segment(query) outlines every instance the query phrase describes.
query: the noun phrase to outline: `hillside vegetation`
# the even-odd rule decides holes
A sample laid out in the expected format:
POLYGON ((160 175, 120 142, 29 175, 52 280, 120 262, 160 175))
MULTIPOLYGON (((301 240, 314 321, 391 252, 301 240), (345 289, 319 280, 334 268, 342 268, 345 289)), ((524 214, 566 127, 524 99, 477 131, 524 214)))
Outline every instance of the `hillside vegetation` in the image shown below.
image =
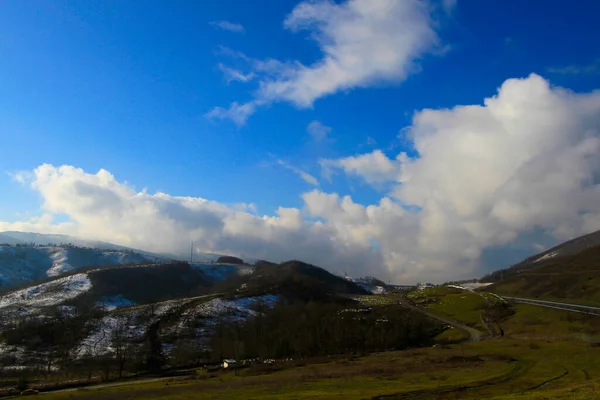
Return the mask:
POLYGON ((485 290, 504 295, 517 297, 545 299, 593 305, 600 305, 600 246, 595 246, 586 249, 579 253, 565 256, 541 260, 533 267, 507 273, 503 279, 488 287, 485 290))
POLYGON ((233 290, 238 294, 251 295, 259 295, 271 293, 276 293, 287 299, 293 300, 298 299, 304 301, 326 301, 340 294, 368 294, 368 292, 357 284, 341 277, 334 275, 322 268, 299 261, 293 260, 276 265, 262 262, 256 265, 252 274, 237 276, 232 276, 219 284, 215 290, 219 292, 229 292, 233 290))

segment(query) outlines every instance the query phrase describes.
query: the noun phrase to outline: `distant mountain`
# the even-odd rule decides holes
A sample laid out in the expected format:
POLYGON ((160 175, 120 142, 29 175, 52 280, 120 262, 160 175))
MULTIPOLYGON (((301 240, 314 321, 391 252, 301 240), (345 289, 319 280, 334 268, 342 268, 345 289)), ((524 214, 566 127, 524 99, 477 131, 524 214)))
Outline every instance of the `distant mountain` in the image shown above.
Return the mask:
POLYGON ((65 246, 36 246, 16 243, 16 245, 0 245, 0 288, 18 285, 58 275, 85 267, 96 267, 126 264, 158 262, 165 262, 169 259, 148 253, 142 254, 126 249, 98 249, 85 247, 65 246))
POLYGON ((23 244, 24 242, 12 236, 2 233, 0 233, 0 245, 4 244, 5 245, 12 245, 23 244))
POLYGON ((504 270, 497 271, 483 278, 482 282, 494 282, 486 290, 506 295, 512 295, 516 297, 537 298, 553 300, 560 299, 567 301, 588 303, 600 305, 600 231, 565 242, 547 251, 528 258, 522 262, 504 270))
POLYGON ((52 234, 43 234, 30 232, 6 231, 0 233, 0 244, 32 244, 39 246, 53 245, 70 244, 76 246, 107 250, 120 250, 133 251, 140 254, 149 255, 153 257, 169 259, 169 255, 154 253, 148 251, 122 246, 107 242, 101 241, 83 239, 68 235, 52 234), (12 243, 10 241, 4 242, 4 238, 9 241, 12 237, 12 243))
MULTIPOLYGON (((102 241, 82 239, 74 236, 55 234, 43 234, 30 232, 6 231, 0 233, 0 244, 24 244, 45 245, 51 245, 70 244, 81 247, 86 247, 105 250, 118 250, 133 251, 140 254, 163 259, 170 259, 182 261, 190 261, 190 255, 188 251, 183 254, 161 253, 138 249, 102 241)), ((227 255, 194 251, 193 256, 193 261, 198 262, 213 262, 219 258, 227 255)), ((257 260, 243 256, 243 261, 251 264, 257 260)))

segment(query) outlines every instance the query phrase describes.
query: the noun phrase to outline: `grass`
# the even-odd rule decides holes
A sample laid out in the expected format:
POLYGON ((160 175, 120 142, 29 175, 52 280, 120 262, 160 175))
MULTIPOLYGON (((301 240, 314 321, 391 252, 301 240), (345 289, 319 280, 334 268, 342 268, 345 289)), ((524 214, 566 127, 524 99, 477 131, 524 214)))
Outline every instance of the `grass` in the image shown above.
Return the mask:
POLYGON ((600 246, 595 246, 579 253, 572 255, 544 260, 518 272, 514 270, 506 270, 504 279, 485 289, 500 294, 517 297, 534 298, 595 306, 600 306, 600 246))
MULTIPOLYGON (((600 399, 600 346, 575 339, 599 334, 600 328, 599 317, 521 304, 516 304, 516 314, 502 324, 507 336, 483 341, 375 354, 360 358, 342 357, 277 364, 273 366, 259 365, 243 369, 238 377, 231 370, 212 373, 201 371, 196 375, 164 381, 51 394, 45 396, 49 399, 83 399, 100 400, 117 398, 122 399, 268 399, 281 400, 304 399, 342 399, 347 400, 377 398, 396 399, 444 399, 448 398, 475 399, 600 399)), ((423 304, 436 312, 468 323, 478 319, 480 306, 485 302, 484 295, 492 302, 494 295, 470 293, 442 287, 414 293, 409 296, 417 303, 423 304)), ((448 329, 438 336, 448 341, 465 334, 458 329, 448 329)), ((393 296, 363 296, 366 303, 393 301, 393 296)))
MULTIPOLYGON (((416 304, 427 308, 431 311, 438 315, 452 319, 479 330, 486 332, 485 328, 481 322, 480 317, 481 311, 489 304, 482 294, 443 286, 410 292, 407 297, 416 304)), ((498 301, 495 298, 491 301, 498 301)))
POLYGON ((282 365, 269 371, 262 367, 253 367, 242 370, 241 376, 235 376, 232 371, 213 374, 202 372, 195 376, 185 379, 146 383, 95 390, 91 389, 45 395, 46 399, 84 399, 99 400, 116 398, 123 399, 270 399, 281 400, 304 399, 364 399, 388 394, 394 398, 461 398, 470 399, 495 398, 508 399, 519 398, 542 399, 550 393, 567 396, 574 393, 590 400, 589 394, 600 387, 597 383, 600 378, 600 347, 591 347, 588 343, 569 341, 530 341, 505 338, 483 342, 376 354, 353 360, 346 358, 323 363, 302 365, 282 365))
POLYGON ((583 337, 600 337, 600 317, 596 316, 559 310, 546 308, 525 304, 515 304, 516 314, 503 324, 503 326, 507 333, 515 337, 527 337, 553 340, 556 339, 580 339, 583 337))
POLYGON ((378 306, 395 305, 399 304, 399 299, 398 295, 392 294, 386 294, 384 295, 368 295, 352 296, 355 298, 362 304, 367 306, 374 307, 378 306))

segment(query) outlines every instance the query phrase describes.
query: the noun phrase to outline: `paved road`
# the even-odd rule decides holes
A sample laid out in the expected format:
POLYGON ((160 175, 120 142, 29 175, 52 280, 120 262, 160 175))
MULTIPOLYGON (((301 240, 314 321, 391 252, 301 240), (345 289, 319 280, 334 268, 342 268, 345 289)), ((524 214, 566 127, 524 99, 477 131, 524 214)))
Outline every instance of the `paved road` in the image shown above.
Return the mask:
POLYGON ((502 298, 518 303, 529 304, 544 307, 558 309, 567 311, 576 312, 594 315, 600 315, 600 308, 596 307, 581 305, 558 302, 535 299, 531 299, 512 297, 502 296, 502 298))
POLYGON ((452 320, 444 318, 432 313, 425 309, 408 304, 408 302, 402 302, 403 305, 428 316, 443 322, 456 328, 467 332, 470 337, 470 341, 477 342, 481 340, 481 332, 478 330, 452 320))

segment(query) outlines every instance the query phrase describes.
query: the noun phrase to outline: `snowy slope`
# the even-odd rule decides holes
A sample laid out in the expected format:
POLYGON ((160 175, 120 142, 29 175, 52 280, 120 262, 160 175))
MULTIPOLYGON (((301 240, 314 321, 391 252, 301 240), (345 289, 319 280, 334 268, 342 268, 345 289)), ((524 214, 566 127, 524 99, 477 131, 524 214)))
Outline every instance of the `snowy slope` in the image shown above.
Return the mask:
MULTIPOLYGON (((147 256, 178 260, 183 261, 189 261, 190 257, 189 251, 179 254, 155 253, 102 241, 83 239, 74 236, 54 234, 43 234, 32 232, 5 231, 0 233, 0 244, 34 244, 40 246, 69 244, 81 247, 125 251, 132 251, 147 256)), ((225 254, 206 253, 201 252, 196 249, 193 255, 193 262, 212 262, 225 254)), ((245 257, 240 257, 248 263, 254 263, 259 260, 245 257)))
MULTIPOLYGON (((204 320, 205 327, 214 326, 220 321, 240 321, 258 314, 251 308, 259 302, 272 309, 279 299, 279 296, 269 295, 252 297, 242 297, 230 300, 226 300, 219 298, 208 299, 198 304, 190 305, 202 298, 190 298, 165 301, 150 305, 136 306, 108 314, 101 319, 96 328, 79 345, 76 352, 77 357, 98 356, 114 352, 113 341, 115 329, 121 329, 124 336, 133 341, 141 339, 144 333, 144 328, 137 323, 141 315, 152 313, 153 317, 152 322, 180 308, 186 309, 180 314, 179 321, 163 333, 170 333, 172 337, 178 337, 178 333, 183 329, 190 320, 199 318, 204 320)), ((210 333, 210 328, 199 329, 197 341, 202 344, 210 333)))
POLYGON ((56 279, 49 282, 33 286, 20 290, 15 291, 0 297, 0 311, 10 308, 20 308, 25 307, 29 308, 38 307, 45 307, 57 305, 67 300, 72 299, 85 292, 91 289, 91 283, 87 275, 82 273, 56 279))
POLYGON ((0 246, 0 287, 8 287, 46 278, 83 267, 116 265, 134 263, 167 261, 161 258, 122 250, 103 250, 87 248, 48 246, 37 247, 33 246, 0 246))
POLYGON ((351 277, 345 276, 346 279, 355 283, 367 291, 373 294, 384 294, 387 292, 386 288, 382 285, 374 282, 372 278, 351 277))

